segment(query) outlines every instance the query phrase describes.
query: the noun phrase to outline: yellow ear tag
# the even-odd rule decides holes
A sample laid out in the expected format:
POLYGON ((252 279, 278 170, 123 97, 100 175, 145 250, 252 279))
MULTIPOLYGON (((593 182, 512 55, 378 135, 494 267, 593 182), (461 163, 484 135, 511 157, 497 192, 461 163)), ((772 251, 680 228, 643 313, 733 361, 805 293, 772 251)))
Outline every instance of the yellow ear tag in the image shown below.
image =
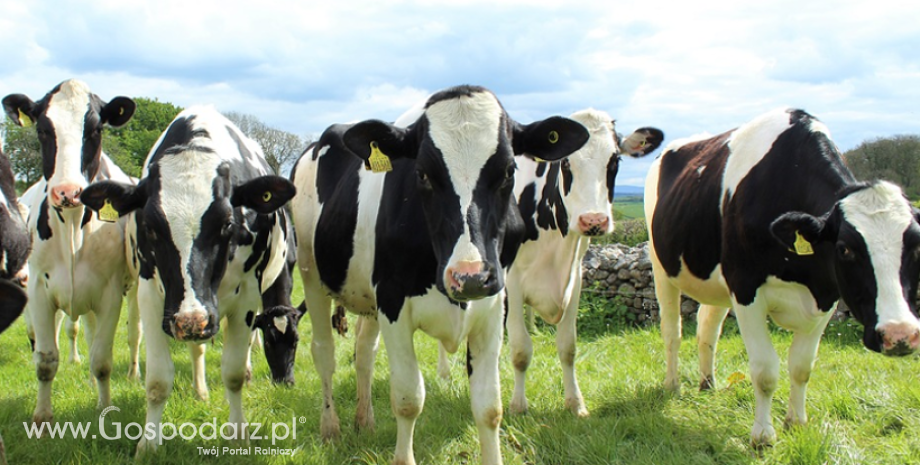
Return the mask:
POLYGON ((268 203, 272 198, 272 194, 270 191, 266 191, 263 195, 262 198, 263 202, 268 203))
POLYGON ((23 113, 21 109, 17 112, 19 112, 19 117, 21 124, 22 127, 28 127, 32 125, 32 120, 28 116, 23 113))
POLYGON ((370 144, 371 149, 371 153, 368 159, 368 165, 371 171, 378 173, 392 171, 392 166, 390 158, 382 153, 376 141, 372 141, 370 144))
POLYGON ((796 239, 794 243, 795 253, 800 256, 813 255, 814 251, 812 246, 797 230, 795 233, 796 239))
POLYGON ((115 208, 111 204, 110 200, 106 199, 102 208, 98 212, 98 216, 101 221, 106 222, 112 223, 118 221, 119 217, 119 214, 115 208))

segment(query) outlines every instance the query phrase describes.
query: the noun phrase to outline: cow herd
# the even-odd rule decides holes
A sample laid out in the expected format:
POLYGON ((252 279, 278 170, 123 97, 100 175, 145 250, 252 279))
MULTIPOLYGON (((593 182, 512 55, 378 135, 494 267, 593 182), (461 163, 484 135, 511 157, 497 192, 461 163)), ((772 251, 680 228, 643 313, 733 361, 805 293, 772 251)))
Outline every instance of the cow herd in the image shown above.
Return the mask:
MULTIPOLYGON (((613 232, 611 209, 620 156, 643 157, 660 146, 665 134, 648 126, 621 137, 609 115, 592 109, 522 124, 511 118, 494 94, 482 87, 460 86, 439 91, 394 123, 372 120, 332 125, 300 156, 288 179, 273 174, 260 147, 212 107, 191 107, 177 116, 149 152, 140 180, 125 175, 101 150, 103 127, 127 124, 137 108, 131 99, 119 96, 106 103, 81 82, 69 79, 36 102, 19 93, 3 98, 4 112, 16 124, 35 127, 41 145, 43 178, 17 201, 9 160, 0 153, 0 332, 25 310, 39 385, 33 423, 52 422, 51 388, 59 363, 57 336, 62 314, 85 325, 100 408, 109 406, 113 343, 123 301, 128 309, 131 378, 139 376, 137 356, 141 333, 146 342, 146 424, 159 425, 175 379, 168 339, 186 342, 191 352, 194 391, 206 399, 204 344, 223 330, 221 371, 231 422, 247 438, 241 391, 251 375, 250 350, 255 328, 261 331, 273 381, 292 384, 300 318, 307 313, 312 326, 311 354, 322 383, 320 435, 332 441, 341 431, 333 393, 335 363, 332 308, 338 304, 357 316, 355 363, 357 390, 356 428, 373 430, 372 387, 374 363, 381 334, 388 352, 391 405, 397 426, 394 464, 414 464, 413 431, 426 396, 413 342, 417 329, 437 339, 443 352, 454 353, 465 343, 472 409, 484 464, 501 464, 499 429, 503 414, 499 385, 499 356, 506 327, 515 382, 509 412, 526 412, 525 379, 534 349, 524 321, 525 303, 556 329, 556 347, 563 371, 565 406, 578 416, 588 415, 574 372, 576 325, 582 279, 580 266, 591 238, 613 232), (295 265, 303 281, 305 302, 296 308, 290 300, 295 265)), ((666 351, 665 387, 678 391, 677 356, 681 331, 679 304, 681 292, 701 302, 698 319, 701 389, 713 387, 716 342, 729 309, 735 314, 748 353, 756 403, 752 442, 759 447, 776 441, 770 411, 780 365, 766 326, 768 317, 795 333, 788 361, 792 386, 786 423, 805 423, 805 391, 822 333, 841 297, 864 327, 865 347, 891 356, 915 353, 920 345, 920 330, 914 302, 920 270, 920 226, 917 213, 894 184, 855 181, 821 121, 800 110, 777 110, 719 136, 672 142, 650 168, 645 195, 650 249, 666 351)), ((155 451, 161 438, 144 436, 137 447, 138 455, 155 451)))

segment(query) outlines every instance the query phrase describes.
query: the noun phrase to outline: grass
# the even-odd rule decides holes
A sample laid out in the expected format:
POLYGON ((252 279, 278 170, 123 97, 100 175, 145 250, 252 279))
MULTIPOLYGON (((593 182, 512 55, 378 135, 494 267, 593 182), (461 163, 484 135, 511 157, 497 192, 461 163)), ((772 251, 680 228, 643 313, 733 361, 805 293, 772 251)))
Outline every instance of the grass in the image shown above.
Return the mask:
MULTIPOLYGON (((686 323, 680 357, 683 395, 675 396, 660 389, 664 374, 662 343, 658 329, 601 324, 583 331, 576 363, 581 385, 591 417, 578 420, 563 408, 561 375, 553 341, 553 327, 541 326, 534 338, 535 355, 529 374, 530 414, 506 417, 502 424, 502 453, 506 464, 897 464, 920 463, 920 358, 891 359, 867 352, 860 346, 859 329, 849 322, 834 322, 827 331, 810 384, 807 427, 782 429, 789 387, 784 367, 772 412, 780 439, 773 448, 754 452, 747 443, 755 405, 749 380, 730 385, 726 379, 735 372, 748 373, 745 352, 736 327, 730 318, 720 344, 716 391, 698 392, 693 322, 686 323)), ((174 464, 225 463, 387 464, 391 460, 397 428, 389 407, 386 350, 378 357, 374 385, 377 432, 363 435, 352 430, 356 404, 353 365, 353 336, 337 339, 336 400, 344 434, 339 441, 326 444, 319 439, 320 385, 309 352, 310 324, 301 322, 302 342, 297 359, 296 388, 273 387, 261 349, 254 352, 254 377, 244 390, 244 406, 249 422, 296 422, 296 437, 278 441, 276 447, 297 448, 295 457, 221 456, 217 458, 200 456, 198 447, 236 446, 227 440, 175 439, 166 443, 157 456, 137 462, 174 464)), ((4 381, 0 404, 0 431, 5 439, 10 463, 51 463, 60 464, 132 463, 136 441, 92 439, 28 439, 23 427, 34 407, 36 382, 23 322, 19 321, 0 338, 0 378, 4 381)), ((415 454, 421 464, 478 464, 479 445, 470 410, 463 355, 453 357, 452 381, 441 381, 436 374, 437 347, 433 340, 418 332, 416 342, 427 391, 427 401, 415 431, 415 454)), ((193 395, 187 351, 183 345, 173 344, 177 380, 163 420, 176 423, 226 422, 228 413, 219 378, 220 341, 208 349, 207 362, 211 401, 197 401, 193 395)), ((88 363, 78 366, 62 361, 55 381, 53 398, 57 422, 93 422, 91 434, 98 428, 95 392, 88 380, 88 363)), ((119 325, 112 385, 114 404, 121 409, 106 416, 107 433, 112 434, 113 421, 143 423, 145 412, 143 384, 127 382, 127 346, 123 323, 119 325)), ((501 362, 503 399, 507 406, 512 386, 512 371, 505 346, 501 362)), ((792 336, 777 329, 773 334, 781 357, 785 359, 792 336)), ((271 440, 253 441, 252 446, 271 447, 271 440)), ((88 354, 81 341, 81 354, 88 354)))
POLYGON ((642 196, 634 196, 632 197, 623 197, 615 199, 613 208, 618 219, 620 218, 629 219, 643 219, 645 216, 643 200, 642 196))

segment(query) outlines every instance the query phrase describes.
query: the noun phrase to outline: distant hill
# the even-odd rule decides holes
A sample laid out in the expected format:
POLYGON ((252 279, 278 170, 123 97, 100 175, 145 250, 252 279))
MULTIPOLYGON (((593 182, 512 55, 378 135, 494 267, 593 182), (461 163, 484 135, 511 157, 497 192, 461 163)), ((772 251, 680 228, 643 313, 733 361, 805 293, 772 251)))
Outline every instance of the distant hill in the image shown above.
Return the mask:
POLYGON ((644 188, 636 186, 625 186, 615 185, 614 190, 614 198, 629 197, 644 197, 644 188))

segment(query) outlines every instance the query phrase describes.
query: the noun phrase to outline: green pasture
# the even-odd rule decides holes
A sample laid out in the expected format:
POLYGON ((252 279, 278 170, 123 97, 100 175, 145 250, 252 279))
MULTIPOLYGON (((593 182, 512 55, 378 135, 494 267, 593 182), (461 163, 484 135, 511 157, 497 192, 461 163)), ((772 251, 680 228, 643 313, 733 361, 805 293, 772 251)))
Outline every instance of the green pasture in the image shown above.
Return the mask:
MULTIPOLYGON (((681 353, 682 396, 662 391, 664 354, 658 328, 620 324, 588 325, 609 304, 595 296, 584 300, 586 323, 580 336, 577 369, 590 416, 579 420, 564 409, 561 378, 552 327, 539 325, 534 336, 535 356, 529 374, 530 413, 522 416, 506 416, 501 426, 502 452, 506 464, 680 464, 920 464, 920 358, 886 358, 862 349, 858 327, 849 322, 833 322, 827 331, 810 384, 807 427, 782 429, 789 387, 784 367, 772 412, 779 436, 776 446, 759 452, 747 444, 755 405, 750 381, 727 382, 732 373, 748 373, 747 361, 737 329, 730 318, 720 345, 716 390, 697 392, 694 324, 687 321, 681 353)), ((244 406, 248 421, 262 423, 264 436, 273 422, 295 424, 297 437, 278 440, 274 447, 296 449, 296 456, 203 456, 199 448, 239 447, 229 440, 169 440, 155 456, 134 462, 135 440, 28 438, 22 423, 30 421, 35 399, 36 380, 22 320, 0 337, 0 428, 11 464, 105 464, 128 463, 201 464, 295 463, 316 464, 388 464, 392 458, 397 426, 389 408, 387 354, 383 346, 377 361, 374 388, 377 429, 374 434, 358 433, 353 429, 356 401, 352 335, 337 339, 336 399, 343 432, 341 439, 327 444, 319 439, 320 387, 309 352, 310 324, 306 317, 300 326, 302 341, 299 349, 295 388, 272 386, 262 350, 254 350, 254 377, 244 390, 244 406)), ((421 464, 479 464, 479 448, 469 402, 463 355, 453 357, 452 381, 443 381, 436 376, 437 345, 420 332, 415 339, 426 384, 427 400, 415 431, 415 454, 421 464)), ((216 418, 218 426, 229 417, 219 373, 220 340, 208 348, 207 365, 210 401, 198 401, 193 394, 187 348, 174 343, 176 381, 163 421, 201 425, 216 418)), ((98 434, 96 394, 89 381, 88 364, 71 365, 63 355, 53 394, 56 422, 92 422, 89 434, 98 434)), ((120 410, 106 415, 107 434, 112 435, 114 423, 144 423, 145 395, 142 384, 126 381, 128 355, 124 324, 119 325, 112 382, 114 403, 120 410)), ((503 403, 510 399, 513 375, 505 346, 501 364, 503 403)), ((792 337, 777 329, 773 335, 782 358, 786 356, 792 337)), ((250 447, 272 447, 271 439, 253 440, 250 447)), ((88 354, 81 341, 81 354, 88 354)))

